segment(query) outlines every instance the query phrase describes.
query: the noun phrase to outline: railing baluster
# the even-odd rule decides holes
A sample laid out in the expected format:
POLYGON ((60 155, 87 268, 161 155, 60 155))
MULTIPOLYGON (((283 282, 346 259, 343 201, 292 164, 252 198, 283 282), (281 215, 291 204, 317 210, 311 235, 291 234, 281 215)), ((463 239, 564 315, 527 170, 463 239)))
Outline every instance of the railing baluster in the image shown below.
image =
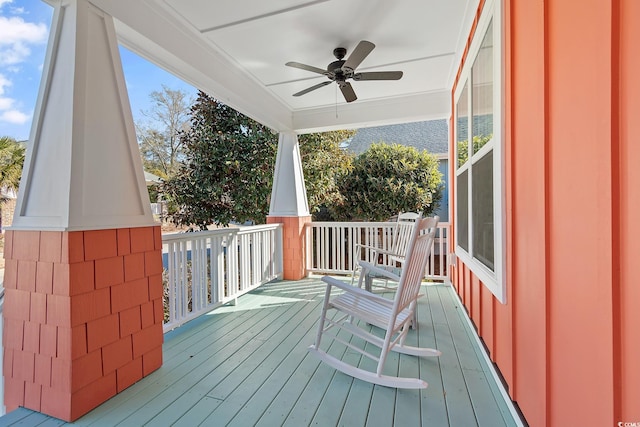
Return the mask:
MULTIPOLYGON (((393 241, 393 234, 396 222, 311 222, 306 225, 305 235, 306 240, 305 245, 307 249, 305 264, 309 273, 328 274, 350 274, 355 268, 358 257, 370 262, 374 262, 372 252, 368 249, 364 254, 359 252, 359 245, 389 249, 393 241)), ((432 280, 447 280, 448 276, 447 259, 447 253, 450 223, 440 223, 424 276, 432 280)))
MULTIPOLYGON (((243 293, 282 275, 282 227, 279 223, 259 226, 221 229, 208 231, 163 236, 163 247, 166 252, 166 264, 165 305, 166 315, 165 330, 178 326, 203 312, 234 300, 243 293)), ((389 249, 395 222, 368 223, 364 222, 310 222, 305 227, 305 264, 309 273, 337 274, 350 274, 354 269, 357 261, 359 244, 389 249)), ((448 273, 447 251, 451 226, 447 223, 440 223, 438 232, 427 268, 426 277, 433 280, 446 280, 448 273)), ((360 259, 373 260, 371 251, 359 255, 360 259)))
POLYGON ((179 297, 178 299, 180 306, 179 305, 180 310, 179 315, 182 317, 187 315, 187 308, 188 286, 187 288, 188 280, 188 267, 187 246, 188 242, 182 242, 180 253, 180 273, 179 287, 178 291, 179 297))
POLYGON ((176 327, 206 311, 234 300, 240 295, 282 275, 282 224, 269 224, 257 226, 238 228, 228 228, 201 232, 167 235, 163 235, 163 259, 166 259, 165 308, 165 331, 176 327))

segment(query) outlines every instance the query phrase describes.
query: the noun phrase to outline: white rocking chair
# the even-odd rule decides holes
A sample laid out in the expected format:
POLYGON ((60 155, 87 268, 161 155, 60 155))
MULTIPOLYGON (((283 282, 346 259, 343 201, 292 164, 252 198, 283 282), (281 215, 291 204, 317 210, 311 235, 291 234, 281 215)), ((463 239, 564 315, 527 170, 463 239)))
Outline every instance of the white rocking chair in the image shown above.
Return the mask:
MULTIPOLYGON (((403 212, 398 214, 395 226, 392 235, 391 245, 388 250, 363 244, 358 244, 356 255, 356 259, 360 260, 360 253, 366 250, 368 259, 372 260, 374 265, 379 266, 399 276, 410 242, 414 226, 417 219, 421 218, 421 213, 409 212, 403 212)), ((370 272, 365 278, 364 286, 367 290, 371 291, 374 277, 374 273, 370 272)), ((355 283, 355 279, 361 275, 362 271, 359 263, 357 263, 352 275, 351 283, 355 283)), ((395 290, 395 287, 389 289, 387 277, 378 277, 384 280, 384 284, 382 288, 395 290)))
MULTIPOLYGON (((406 346, 404 342, 414 315, 427 260, 436 231, 437 218, 416 219, 404 265, 394 299, 389 299, 328 276, 322 278, 327 284, 321 316, 315 343, 309 347, 309 351, 334 368, 350 376, 372 383, 394 388, 426 388, 428 383, 419 378, 407 378, 383 375, 383 368, 389 351, 422 357, 427 356, 438 356, 442 353, 435 349, 406 346), (369 371, 349 364, 324 351, 320 347, 322 340, 325 336, 338 342, 377 362, 376 372, 369 371), (374 355, 338 336, 340 330, 350 333, 380 348, 379 356, 374 355), (377 336, 370 332, 371 324, 385 330, 384 337, 377 336), (343 314, 336 319, 327 316, 328 309, 334 309, 343 314), (330 295, 333 287, 339 288, 345 292, 335 296, 330 295), (335 333, 326 333, 333 328, 335 333)), ((380 275, 391 274, 370 263, 361 260, 362 273, 370 271, 380 275)), ((364 275, 360 276, 360 286, 364 275)))
MULTIPOLYGON (((371 269, 361 272, 361 278, 359 283, 361 284, 363 279, 365 289, 373 292, 374 284, 377 289, 381 289, 385 292, 397 290, 395 285, 399 282, 405 258, 410 242, 413 225, 417 219, 421 217, 421 214, 408 212, 398 215, 398 224, 394 233, 394 243, 391 251, 378 250, 377 253, 384 255, 380 261, 377 256, 373 258, 374 264, 378 269, 371 269), (385 270, 386 274, 378 274, 379 269, 385 270)), ((411 327, 414 328, 417 324, 417 315, 414 311, 411 327)), ((435 229, 440 219, 436 215, 433 219, 435 221, 430 227, 435 229)))

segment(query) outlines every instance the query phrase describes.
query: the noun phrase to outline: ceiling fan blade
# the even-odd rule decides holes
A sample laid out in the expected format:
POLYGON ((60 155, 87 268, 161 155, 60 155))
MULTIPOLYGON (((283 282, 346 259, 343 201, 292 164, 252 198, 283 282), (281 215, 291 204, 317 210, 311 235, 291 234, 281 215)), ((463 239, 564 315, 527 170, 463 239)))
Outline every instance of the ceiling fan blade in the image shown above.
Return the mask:
POLYGON ((362 40, 356 47, 341 68, 346 69, 355 70, 361 63, 371 52, 375 48, 375 44, 365 40, 362 40))
POLYGON ((329 80, 315 85, 296 93, 292 95, 295 96, 300 96, 327 85, 333 82, 329 80))
POLYGON ((397 80, 401 79, 403 75, 403 71, 382 71, 380 72, 367 72, 357 73, 353 75, 353 80, 359 81, 376 80, 397 80))
POLYGON ((290 61, 292 62, 288 62, 284 65, 288 66, 320 74, 325 75, 327 75, 327 70, 312 66, 296 62, 290 61))
POLYGON ((347 102, 351 102, 356 101, 357 97, 355 93, 351 84, 347 82, 341 82, 340 84, 339 82, 340 89, 344 97, 347 102))

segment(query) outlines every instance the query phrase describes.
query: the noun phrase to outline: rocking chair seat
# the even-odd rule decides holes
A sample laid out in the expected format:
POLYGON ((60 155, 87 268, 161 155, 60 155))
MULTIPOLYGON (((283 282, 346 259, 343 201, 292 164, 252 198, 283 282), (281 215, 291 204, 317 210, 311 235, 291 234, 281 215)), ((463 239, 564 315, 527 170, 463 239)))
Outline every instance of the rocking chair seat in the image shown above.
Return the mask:
MULTIPOLYGON (((394 301, 375 294, 364 292, 359 288, 354 288, 330 300, 330 306, 359 319, 369 324, 374 325, 380 328, 386 329, 392 314, 394 301)), ((408 307, 403 310, 395 317, 394 330, 399 330, 411 315, 411 311, 408 307)), ((335 286, 344 289, 346 284, 332 277, 324 277, 322 280, 335 286)))

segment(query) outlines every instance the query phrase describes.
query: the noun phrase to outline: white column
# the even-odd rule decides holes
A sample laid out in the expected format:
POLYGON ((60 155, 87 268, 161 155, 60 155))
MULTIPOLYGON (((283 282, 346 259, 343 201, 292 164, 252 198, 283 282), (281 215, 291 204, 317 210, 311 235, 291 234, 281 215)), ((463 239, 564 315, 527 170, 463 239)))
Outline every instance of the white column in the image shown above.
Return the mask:
POLYGON ((283 132, 279 134, 279 139, 270 206, 269 216, 295 216, 300 217, 309 215, 309 211, 302 167, 302 163, 298 143, 297 134, 290 132, 283 132))
POLYGON ((112 16, 105 14, 86 0, 63 0, 56 6, 32 128, 12 228, 65 231, 144 226, 154 225, 121 64, 112 16))

